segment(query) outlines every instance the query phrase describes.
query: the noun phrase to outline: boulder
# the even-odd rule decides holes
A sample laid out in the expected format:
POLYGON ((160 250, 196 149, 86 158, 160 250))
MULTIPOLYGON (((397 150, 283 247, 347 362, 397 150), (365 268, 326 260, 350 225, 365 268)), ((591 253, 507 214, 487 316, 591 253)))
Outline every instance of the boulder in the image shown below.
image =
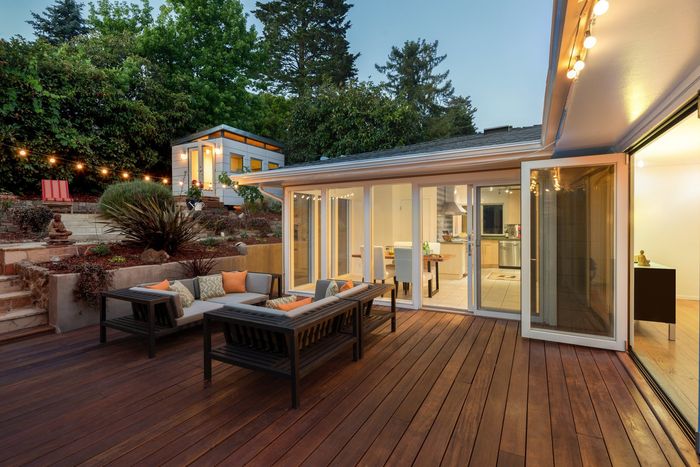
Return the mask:
POLYGON ((141 254, 140 259, 143 263, 148 264, 161 264, 165 262, 169 259, 169 255, 163 250, 158 251, 151 248, 147 249, 141 254))

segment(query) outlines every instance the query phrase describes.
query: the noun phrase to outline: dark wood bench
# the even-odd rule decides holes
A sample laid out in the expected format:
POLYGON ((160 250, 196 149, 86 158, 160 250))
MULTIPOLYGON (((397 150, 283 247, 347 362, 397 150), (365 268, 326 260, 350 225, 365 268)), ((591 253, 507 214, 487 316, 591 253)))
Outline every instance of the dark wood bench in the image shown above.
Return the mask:
POLYGON ((203 327, 204 341, 204 379, 211 382, 212 374, 212 359, 254 370, 262 370, 291 380, 292 408, 299 408, 299 387, 300 379, 338 355, 352 348, 353 362, 359 358, 359 316, 356 302, 339 300, 295 317, 278 316, 234 307, 204 313, 203 327), (211 343, 212 328, 217 322, 223 325, 225 344, 213 349, 211 343))
POLYGON ((396 288, 390 284, 377 284, 371 283, 367 289, 346 297, 340 298, 342 300, 356 303, 361 323, 358 336, 359 342, 359 355, 362 359, 363 353, 364 342, 366 335, 382 325, 387 321, 391 321, 391 332, 396 332, 396 288), (390 292, 391 296, 391 304, 389 310, 379 310, 373 307, 374 300, 385 295, 390 292))

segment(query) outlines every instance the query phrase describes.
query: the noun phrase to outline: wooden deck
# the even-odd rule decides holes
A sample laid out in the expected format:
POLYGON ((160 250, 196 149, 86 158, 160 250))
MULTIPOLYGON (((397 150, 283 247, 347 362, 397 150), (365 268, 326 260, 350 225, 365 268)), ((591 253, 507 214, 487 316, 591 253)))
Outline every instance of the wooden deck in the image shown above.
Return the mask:
POLYGON ((0 348, 0 465, 32 464, 37 465, 135 465, 302 465, 515 465, 681 465, 697 462, 691 445, 677 430, 625 355, 519 338, 518 323, 422 311, 399 313, 399 332, 388 335, 386 326, 374 332, 362 361, 352 363, 350 352, 307 377, 302 384, 301 409, 290 410, 288 382, 269 375, 215 363, 213 385, 206 387, 202 379, 202 343, 198 328, 160 341, 156 359, 146 359, 143 343, 129 336, 99 347, 97 326, 58 336, 46 336, 0 348))

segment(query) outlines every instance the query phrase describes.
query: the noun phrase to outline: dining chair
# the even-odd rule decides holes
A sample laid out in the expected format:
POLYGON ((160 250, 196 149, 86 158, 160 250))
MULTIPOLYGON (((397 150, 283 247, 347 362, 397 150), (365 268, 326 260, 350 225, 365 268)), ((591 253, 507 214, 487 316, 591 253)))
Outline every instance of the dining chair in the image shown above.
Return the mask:
MULTIPOLYGON (((396 288, 398 289, 398 283, 401 282, 404 294, 407 296, 412 282, 412 249, 400 247, 394 249, 395 275, 394 279, 396 288)), ((432 272, 424 271, 422 277, 423 281, 427 281, 428 285, 428 297, 431 298, 433 293, 432 286, 433 274, 432 272)))
POLYGON ((384 252, 384 247, 380 246, 373 246, 374 271, 373 282, 380 281, 384 284, 386 279, 393 276, 387 269, 387 264, 384 252))

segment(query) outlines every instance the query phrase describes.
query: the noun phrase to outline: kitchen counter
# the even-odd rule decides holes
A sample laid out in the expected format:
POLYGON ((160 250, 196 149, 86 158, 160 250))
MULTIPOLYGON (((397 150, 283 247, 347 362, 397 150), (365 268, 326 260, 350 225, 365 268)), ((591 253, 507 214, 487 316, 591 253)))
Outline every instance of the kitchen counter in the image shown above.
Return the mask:
POLYGON ((459 241, 445 242, 440 242, 440 252, 447 258, 440 266, 440 277, 448 279, 460 279, 467 274, 467 245, 466 241, 459 241))

